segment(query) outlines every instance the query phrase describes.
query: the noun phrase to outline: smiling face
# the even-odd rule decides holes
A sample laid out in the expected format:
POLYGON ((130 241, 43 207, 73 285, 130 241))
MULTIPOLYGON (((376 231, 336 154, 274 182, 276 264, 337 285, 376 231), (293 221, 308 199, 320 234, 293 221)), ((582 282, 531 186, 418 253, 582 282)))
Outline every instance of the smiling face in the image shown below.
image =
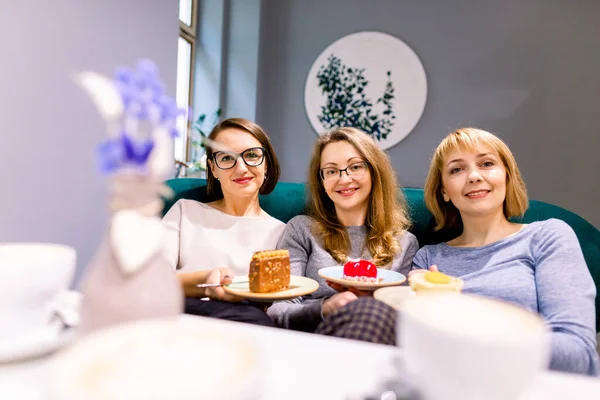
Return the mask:
POLYGON ((327 144, 322 150, 320 167, 322 172, 323 186, 327 194, 332 201, 338 211, 351 212, 355 211, 362 212, 367 209, 372 186, 371 175, 369 168, 364 159, 352 144, 346 141, 338 141, 327 144), (348 169, 341 172, 341 178, 339 170, 348 169))
MULTIPOLYGON (((266 160, 264 160, 257 166, 249 166, 240 157, 235 160, 235 165, 229 169, 220 169, 214 159, 208 161, 212 174, 218 179, 225 198, 229 197, 234 198, 257 196, 266 176, 266 160)), ((244 157, 250 164, 256 163, 257 157, 260 157, 260 149, 256 152, 246 150, 254 148, 258 148, 262 147, 260 142, 251 134, 242 130, 233 128, 222 130, 213 141, 223 144, 237 154, 231 154, 215 153, 221 167, 229 167, 235 157, 239 154, 245 152, 244 157)))
POLYGON ((496 153, 490 148, 485 146, 480 149, 470 149, 462 147, 450 151, 445 158, 442 173, 442 196, 446 202, 450 201, 460 212, 461 216, 471 216, 478 217, 491 215, 498 212, 503 212, 503 207, 506 196, 506 189, 507 175, 505 167, 496 153))

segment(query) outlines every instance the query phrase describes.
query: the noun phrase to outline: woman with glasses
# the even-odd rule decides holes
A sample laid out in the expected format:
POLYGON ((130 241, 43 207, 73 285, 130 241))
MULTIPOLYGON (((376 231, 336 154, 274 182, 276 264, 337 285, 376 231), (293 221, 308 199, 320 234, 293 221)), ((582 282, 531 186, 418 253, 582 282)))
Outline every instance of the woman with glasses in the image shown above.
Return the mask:
POLYGON ((371 259, 378 267, 391 269, 407 275, 410 269, 413 257, 419 248, 415 236, 406 231, 409 225, 405 202, 388 157, 368 135, 357 129, 345 127, 334 130, 320 137, 316 142, 310 163, 308 181, 310 192, 308 215, 295 217, 288 223, 277 247, 290 250, 292 275, 306 276, 321 282, 320 288, 312 295, 291 301, 275 303, 267 310, 278 326, 298 330, 314 332, 320 323, 342 307, 367 293, 355 290, 345 291, 341 286, 325 282, 318 274, 318 269, 336 265, 342 265, 351 258, 371 259))
POLYGON ((206 203, 184 199, 177 201, 162 219, 169 229, 165 247, 170 266, 178 275, 186 297, 185 313, 267 325, 272 325, 271 319, 261 310, 224 291, 222 287, 198 288, 201 283, 226 284, 236 275, 247 275, 251 256, 256 251, 275 248, 278 240, 285 226, 282 222, 268 215, 259 205, 259 194, 269 194, 274 189, 280 174, 279 164, 269 139, 263 129, 253 122, 239 118, 229 118, 215 126, 208 137, 207 154, 208 163, 207 178, 207 193, 212 202, 206 203))

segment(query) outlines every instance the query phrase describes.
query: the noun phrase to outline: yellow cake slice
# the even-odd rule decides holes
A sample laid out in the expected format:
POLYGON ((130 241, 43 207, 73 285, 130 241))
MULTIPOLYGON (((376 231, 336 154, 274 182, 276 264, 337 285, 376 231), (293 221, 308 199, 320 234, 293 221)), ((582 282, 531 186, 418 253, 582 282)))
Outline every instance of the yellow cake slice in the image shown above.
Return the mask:
POLYGON ((288 250, 273 250, 269 251, 260 251, 253 254, 250 264, 249 275, 249 287, 251 292, 260 293, 268 293, 280 291, 288 289, 290 282, 290 259, 288 250))

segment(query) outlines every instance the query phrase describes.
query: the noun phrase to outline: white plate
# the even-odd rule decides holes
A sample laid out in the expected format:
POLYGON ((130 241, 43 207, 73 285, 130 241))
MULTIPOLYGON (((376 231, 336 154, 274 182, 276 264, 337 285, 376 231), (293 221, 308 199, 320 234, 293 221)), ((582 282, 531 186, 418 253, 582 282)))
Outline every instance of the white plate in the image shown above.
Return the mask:
POLYGON ((79 312, 81 301, 81 295, 79 292, 70 290, 63 293, 59 298, 55 306, 56 317, 47 326, 35 331, 13 337, 0 340, 0 364, 3 364, 26 360, 43 356, 51 353, 71 342, 75 336, 76 332, 76 327, 79 323, 79 312))
POLYGON ((337 283, 347 288, 352 287, 361 290, 368 291, 372 291, 382 287, 392 286, 396 286, 400 285, 406 281, 406 277, 402 274, 394 271, 378 268, 377 267, 378 277, 383 279, 379 282, 375 283, 365 282, 359 282, 343 279, 343 266, 336 266, 332 267, 323 268, 318 271, 319 276, 320 276, 326 280, 332 282, 337 283))
POLYGON ((251 395, 252 385, 260 376, 261 366, 259 362, 261 353, 256 345, 234 330, 214 329, 201 318, 187 319, 173 318, 144 320, 120 325, 99 331, 82 338, 55 356, 55 365, 51 391, 53 396, 61 400, 140 399, 246 399, 251 395))
POLYGON ((234 278, 232 283, 224 287, 225 291, 231 294, 239 296, 249 300, 261 302, 269 302, 287 300, 307 295, 316 291, 319 287, 319 283, 312 279, 302 276, 296 276, 292 275, 290 278, 290 284, 288 289, 276 292, 268 293, 255 293, 250 291, 248 278, 247 276, 237 277, 234 278))
POLYGON ((62 322, 57 320, 57 321, 40 330, 25 334, 12 338, 5 338, 0 341, 0 364, 16 362, 43 356, 51 353, 68 343, 73 339, 75 333, 75 329, 64 329, 62 322))

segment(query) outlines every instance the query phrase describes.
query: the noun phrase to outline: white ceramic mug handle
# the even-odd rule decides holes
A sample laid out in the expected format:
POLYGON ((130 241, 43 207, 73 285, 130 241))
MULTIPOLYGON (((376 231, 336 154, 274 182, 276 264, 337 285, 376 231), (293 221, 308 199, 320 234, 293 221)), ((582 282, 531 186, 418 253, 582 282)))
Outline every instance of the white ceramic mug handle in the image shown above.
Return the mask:
POLYGON ((73 290, 65 290, 58 295, 54 305, 54 312, 65 325, 69 327, 75 327, 79 325, 80 317, 81 293, 73 290))

